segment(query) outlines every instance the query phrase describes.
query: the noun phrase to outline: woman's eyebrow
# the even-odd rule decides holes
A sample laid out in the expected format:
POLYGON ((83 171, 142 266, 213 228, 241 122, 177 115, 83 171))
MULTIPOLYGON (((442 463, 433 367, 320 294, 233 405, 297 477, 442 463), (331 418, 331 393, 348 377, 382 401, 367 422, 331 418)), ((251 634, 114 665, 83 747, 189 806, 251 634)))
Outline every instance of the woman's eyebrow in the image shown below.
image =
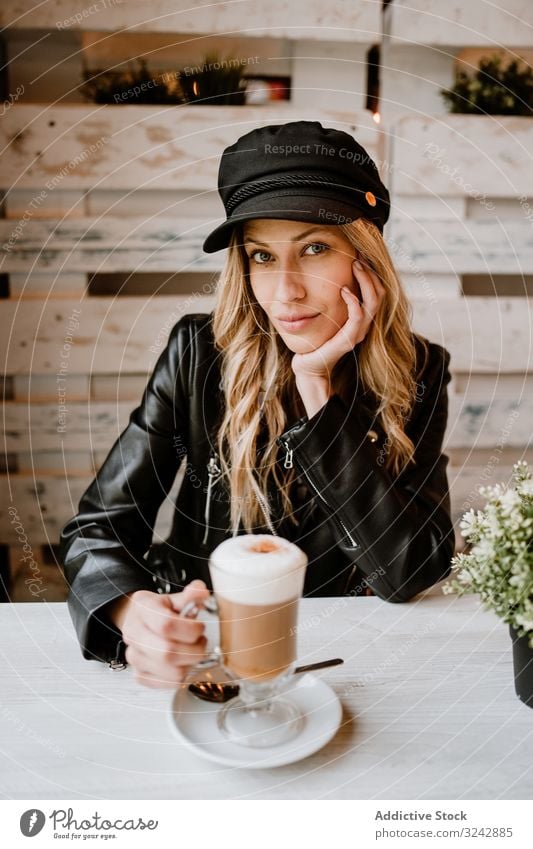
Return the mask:
MULTIPOLYGON (((309 235, 314 232, 325 232, 322 227, 313 227, 306 230, 294 237, 289 241, 295 242, 309 235)), ((268 247, 268 243, 262 242, 251 236, 245 236, 244 243, 248 243, 252 242, 256 244, 268 247)))

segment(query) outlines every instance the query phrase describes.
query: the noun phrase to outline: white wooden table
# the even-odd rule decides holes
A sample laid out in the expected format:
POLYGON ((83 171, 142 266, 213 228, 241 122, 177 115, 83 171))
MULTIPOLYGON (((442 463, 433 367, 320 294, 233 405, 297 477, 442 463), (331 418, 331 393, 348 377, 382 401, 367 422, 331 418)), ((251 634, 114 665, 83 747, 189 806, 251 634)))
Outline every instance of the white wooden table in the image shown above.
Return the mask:
POLYGON ((0 604, 0 798, 196 799, 229 798, 428 799, 531 798, 533 791, 533 711, 516 698, 513 687, 511 645, 506 626, 482 608, 474 597, 459 599, 434 592, 407 604, 395 605, 373 598, 307 599, 301 603, 300 658, 303 662, 340 655, 346 664, 321 673, 337 692, 344 707, 343 725, 332 742, 317 754, 290 766, 266 770, 240 770, 202 760, 171 736, 167 718, 172 691, 146 689, 135 683, 130 670, 113 672, 99 662, 83 661, 65 604, 0 604))

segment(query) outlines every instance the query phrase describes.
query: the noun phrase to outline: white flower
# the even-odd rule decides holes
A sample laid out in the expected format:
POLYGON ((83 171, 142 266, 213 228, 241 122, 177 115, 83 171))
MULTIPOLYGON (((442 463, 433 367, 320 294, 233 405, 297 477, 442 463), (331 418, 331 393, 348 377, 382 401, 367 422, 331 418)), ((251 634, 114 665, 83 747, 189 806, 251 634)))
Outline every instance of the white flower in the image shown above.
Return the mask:
POLYGON ((442 588, 445 593, 454 592, 461 594, 471 591, 478 593, 485 606, 493 611, 505 621, 529 635, 529 644, 533 647, 533 472, 525 461, 519 461, 513 465, 514 485, 499 484, 479 487, 479 492, 487 498, 484 509, 475 511, 471 508, 460 520, 460 527, 466 539, 473 544, 468 552, 457 554, 452 560, 452 580, 442 588))
POLYGON ((474 523, 476 518, 474 510, 470 509, 467 513, 465 513, 460 521, 460 528, 466 531, 470 529, 474 523))
POLYGON ((515 624, 524 628, 528 632, 533 630, 533 613, 528 616, 517 613, 514 619, 515 624))
POLYGON ((499 499, 501 505, 508 508, 509 512, 516 506, 521 503, 520 495, 515 489, 509 489, 501 495, 499 499))

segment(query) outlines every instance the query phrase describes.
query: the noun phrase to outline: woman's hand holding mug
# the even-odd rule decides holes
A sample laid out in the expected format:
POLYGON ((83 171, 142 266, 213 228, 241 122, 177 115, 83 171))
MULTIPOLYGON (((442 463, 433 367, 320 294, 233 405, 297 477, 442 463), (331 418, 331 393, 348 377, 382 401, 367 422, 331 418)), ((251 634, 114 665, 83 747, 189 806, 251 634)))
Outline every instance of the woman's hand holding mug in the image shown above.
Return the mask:
POLYGON ((204 581, 194 579, 181 593, 161 594, 143 590, 129 593, 110 605, 109 618, 121 631, 127 647, 125 655, 128 663, 134 670, 136 680, 143 685, 154 688, 174 688, 183 681, 190 667, 196 664, 205 657, 207 642, 204 623, 180 615, 180 611, 191 601, 201 607, 210 595, 204 581))

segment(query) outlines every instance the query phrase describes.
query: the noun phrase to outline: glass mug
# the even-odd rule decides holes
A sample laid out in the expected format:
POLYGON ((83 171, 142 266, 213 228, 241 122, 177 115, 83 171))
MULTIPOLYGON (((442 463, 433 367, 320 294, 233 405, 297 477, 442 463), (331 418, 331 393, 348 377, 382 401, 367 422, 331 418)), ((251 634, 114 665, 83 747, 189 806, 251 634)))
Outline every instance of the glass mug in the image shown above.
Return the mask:
POLYGON ((299 547, 285 539, 267 534, 243 534, 223 541, 210 555, 209 568, 219 614, 220 635, 217 653, 227 671, 239 681, 239 695, 220 708, 217 719, 219 728, 232 741, 251 747, 267 747, 288 742, 299 732, 303 724, 303 718, 298 707, 278 693, 292 673, 297 659, 297 627, 299 600, 302 594, 308 557, 299 547))

